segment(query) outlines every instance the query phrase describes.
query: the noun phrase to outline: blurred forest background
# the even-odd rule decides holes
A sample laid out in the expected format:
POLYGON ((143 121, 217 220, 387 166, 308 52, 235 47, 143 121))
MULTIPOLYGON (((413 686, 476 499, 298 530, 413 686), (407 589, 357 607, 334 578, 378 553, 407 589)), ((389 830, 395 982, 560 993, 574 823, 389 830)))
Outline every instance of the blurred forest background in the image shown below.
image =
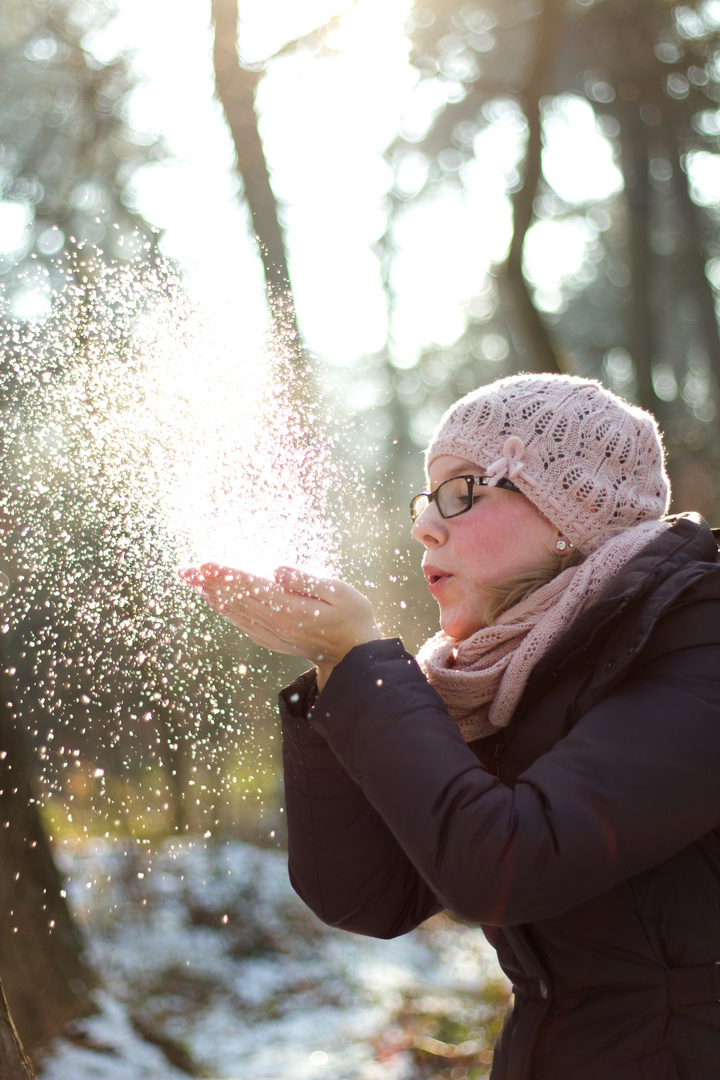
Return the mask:
POLYGON ((275 507, 301 499, 282 528, 316 527, 332 566, 369 591, 388 633, 401 633, 413 649, 434 629, 434 615, 409 547, 406 504, 423 482, 420 450, 447 404, 479 384, 516 371, 564 371, 594 377, 655 413, 665 433, 676 510, 694 509, 718 524, 720 335, 720 0, 518 0, 313 3, 301 7, 250 0, 209 0, 176 17, 200 20, 192 41, 202 76, 187 75, 195 105, 168 79, 153 102, 139 44, 144 32, 116 0, 6 0, 0 11, 0 286, 3 491, 0 497, 3 578, 0 861, 1 924, 0 973, 25 1042, 38 1046, 84 1007, 95 976, 85 968, 50 846, 78 836, 118 835, 149 844, 165 834, 240 835, 267 846, 283 844, 274 693, 303 667, 264 656, 203 612, 174 582, 178 560, 203 555, 191 529, 224 498, 251 548, 262 549, 275 507), (217 161, 200 147, 179 155, 172 142, 194 124, 216 131, 217 161), (205 156, 225 185, 187 197, 187 174, 205 156), (205 261, 183 257, 180 229, 213 242, 205 261), (32 1005, 29 979, 44 986, 42 1017, 32 1005), (191 474, 207 500, 194 503, 183 483, 191 474), (316 109, 305 108, 304 86, 314 87, 316 109))

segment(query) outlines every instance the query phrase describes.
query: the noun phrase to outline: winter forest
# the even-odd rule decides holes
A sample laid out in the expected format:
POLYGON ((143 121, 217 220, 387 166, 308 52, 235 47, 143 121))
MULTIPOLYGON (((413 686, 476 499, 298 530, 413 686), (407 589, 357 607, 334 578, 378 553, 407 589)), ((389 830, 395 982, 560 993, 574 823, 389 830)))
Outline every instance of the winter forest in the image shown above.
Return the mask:
POLYGON ((422 449, 444 409, 462 393, 507 373, 558 371, 593 377, 654 413, 664 429, 675 510, 696 510, 717 526, 720 488, 720 0, 67 0, 6 0, 0 7, 0 608, 0 1075, 3 1080, 137 1080, 194 1076, 230 1080, 474 1080, 487 1074, 508 991, 479 930, 442 913, 405 938, 379 943, 329 930, 304 908, 287 882, 276 692, 308 666, 257 648, 202 604, 176 578, 179 565, 212 556, 263 572, 283 562, 342 576, 372 597, 386 636, 399 635, 413 651, 435 630, 436 617, 409 533, 408 503, 424 483, 422 449))

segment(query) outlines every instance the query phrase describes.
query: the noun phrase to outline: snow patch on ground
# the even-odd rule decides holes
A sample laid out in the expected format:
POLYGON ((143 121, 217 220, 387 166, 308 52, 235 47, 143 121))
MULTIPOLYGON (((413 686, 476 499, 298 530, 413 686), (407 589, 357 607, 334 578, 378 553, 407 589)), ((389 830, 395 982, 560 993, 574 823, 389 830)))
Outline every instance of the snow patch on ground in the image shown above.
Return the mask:
POLYGON ((227 1080, 406 1080, 414 1074, 407 1048, 388 1046, 387 1033, 407 997, 472 1004, 487 981, 503 979, 481 931, 438 916, 403 938, 383 942, 333 930, 319 922, 293 893, 288 880, 285 854, 239 842, 170 840, 154 852, 144 845, 95 840, 61 856, 69 900, 84 930, 91 963, 104 977, 95 1015, 77 1024, 69 1037, 56 1042, 38 1066, 41 1080, 185 1080, 190 1075, 227 1080))

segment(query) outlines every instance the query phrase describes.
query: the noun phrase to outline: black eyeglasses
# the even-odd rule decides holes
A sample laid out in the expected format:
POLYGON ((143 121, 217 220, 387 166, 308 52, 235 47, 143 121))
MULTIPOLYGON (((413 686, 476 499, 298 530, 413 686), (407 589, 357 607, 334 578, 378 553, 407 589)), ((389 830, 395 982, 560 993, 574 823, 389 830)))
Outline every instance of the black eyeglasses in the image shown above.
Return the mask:
MULTIPOLYGON (((431 503, 435 502, 442 518, 451 518, 469 511, 474 503, 473 492, 477 486, 488 486, 492 478, 484 476, 463 475, 453 477, 442 483, 432 492, 421 492, 412 499, 410 506, 411 519, 414 523, 431 503)), ((500 478, 495 486, 519 493, 519 489, 507 478, 500 478)))

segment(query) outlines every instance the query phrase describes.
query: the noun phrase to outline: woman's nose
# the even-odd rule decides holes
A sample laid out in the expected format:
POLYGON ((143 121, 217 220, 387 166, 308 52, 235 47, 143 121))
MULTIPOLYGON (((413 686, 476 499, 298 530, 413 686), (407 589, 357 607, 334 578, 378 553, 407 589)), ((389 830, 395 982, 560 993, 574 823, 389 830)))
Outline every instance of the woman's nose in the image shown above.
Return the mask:
POLYGON ((413 538, 427 548, 443 544, 447 536, 447 528, 434 503, 430 503, 413 523, 411 531, 413 538))

